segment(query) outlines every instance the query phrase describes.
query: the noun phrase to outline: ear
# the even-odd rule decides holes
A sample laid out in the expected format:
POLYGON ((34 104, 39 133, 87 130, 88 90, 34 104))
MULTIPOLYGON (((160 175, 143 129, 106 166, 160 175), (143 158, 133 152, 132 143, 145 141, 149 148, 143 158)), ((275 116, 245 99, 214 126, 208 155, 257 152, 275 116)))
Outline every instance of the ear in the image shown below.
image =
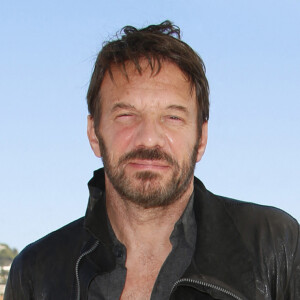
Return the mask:
POLYGON ((94 123, 94 121, 91 115, 88 115, 87 120, 87 133, 90 145, 94 153, 97 157, 101 157, 101 153, 99 145, 99 142, 95 132, 94 123))
POLYGON ((206 148, 208 136, 208 123, 207 121, 203 123, 202 127, 201 131, 202 130, 201 138, 199 143, 197 155, 197 162, 199 162, 204 154, 206 148))

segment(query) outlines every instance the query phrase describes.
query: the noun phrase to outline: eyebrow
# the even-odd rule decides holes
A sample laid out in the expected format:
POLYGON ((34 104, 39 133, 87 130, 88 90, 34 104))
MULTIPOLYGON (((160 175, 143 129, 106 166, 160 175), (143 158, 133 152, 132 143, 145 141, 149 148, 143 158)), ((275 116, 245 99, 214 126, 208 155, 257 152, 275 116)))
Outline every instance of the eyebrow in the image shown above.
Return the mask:
MULTIPOLYGON (((122 103, 118 103, 114 104, 111 110, 111 112, 114 112, 119 109, 125 109, 136 110, 136 109, 133 105, 121 102, 122 103)), ((179 105, 169 105, 166 109, 176 110, 181 111, 187 114, 188 112, 187 108, 183 106, 179 105)))
POLYGON ((179 105, 171 105, 166 108, 168 109, 173 109, 181 111, 185 113, 188 113, 188 111, 186 107, 179 105))
POLYGON ((126 109, 135 110, 135 107, 132 105, 124 103, 118 103, 114 104, 114 105, 111 110, 113 112, 119 109, 126 109))

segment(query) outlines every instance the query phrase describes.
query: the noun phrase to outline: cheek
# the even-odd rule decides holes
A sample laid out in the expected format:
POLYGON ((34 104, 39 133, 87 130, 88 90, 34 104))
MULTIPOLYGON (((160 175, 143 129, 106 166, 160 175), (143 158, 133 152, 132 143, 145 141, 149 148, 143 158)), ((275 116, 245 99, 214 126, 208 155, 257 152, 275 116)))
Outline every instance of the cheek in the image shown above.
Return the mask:
POLYGON ((197 141, 197 136, 192 129, 187 131, 179 131, 167 132, 166 135, 167 140, 169 149, 166 149, 179 160, 183 160, 187 158, 186 157, 191 155, 194 149, 195 145, 197 141))
POLYGON ((123 154, 128 151, 128 149, 131 143, 132 139, 134 135, 134 130, 130 128, 121 128, 111 126, 111 127, 107 129, 105 133, 103 132, 104 136, 106 137, 105 139, 107 142, 108 151, 110 151, 123 154))
POLYGON ((181 149, 192 147, 194 146, 197 140, 198 134, 197 128, 191 124, 188 124, 185 128, 168 130, 165 130, 165 135, 170 145, 178 146, 178 145, 183 148, 181 149))

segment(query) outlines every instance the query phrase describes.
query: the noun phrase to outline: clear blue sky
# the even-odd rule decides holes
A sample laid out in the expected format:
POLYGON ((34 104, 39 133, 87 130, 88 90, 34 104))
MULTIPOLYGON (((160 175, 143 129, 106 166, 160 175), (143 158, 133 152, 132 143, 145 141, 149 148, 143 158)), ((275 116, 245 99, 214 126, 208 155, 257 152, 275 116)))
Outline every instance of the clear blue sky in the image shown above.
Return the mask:
POLYGON ((101 162, 92 155, 86 136, 86 121, 87 111, 85 97, 95 57, 103 42, 125 25, 143 26, 169 19, 181 27, 184 41, 190 44, 201 56, 205 62, 211 89, 211 118, 209 124, 209 141, 205 156, 197 166, 196 174, 212 192, 244 200, 282 208, 300 220, 300 186, 299 182, 300 162, 299 157, 300 141, 300 1, 253 0, 249 1, 234 0, 183 0, 71 1, 13 1, 3 0, 0 9, 1 64, 0 71, 1 108, 0 123, 0 202, 1 214, 0 241, 18 249, 84 214, 88 197, 87 183, 93 171, 101 166, 101 162))

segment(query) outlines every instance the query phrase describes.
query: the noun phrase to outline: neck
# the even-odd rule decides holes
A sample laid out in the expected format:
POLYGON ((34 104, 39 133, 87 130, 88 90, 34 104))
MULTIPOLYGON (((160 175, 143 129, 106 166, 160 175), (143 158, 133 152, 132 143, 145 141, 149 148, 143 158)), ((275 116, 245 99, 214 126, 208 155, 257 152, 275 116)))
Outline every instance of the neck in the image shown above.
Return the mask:
POLYGON ((108 216, 114 231, 117 237, 126 247, 128 252, 135 250, 138 248, 142 248, 152 252, 161 251, 161 247, 171 249, 169 238, 174 228, 175 223, 177 222, 186 207, 191 195, 193 191, 193 179, 190 183, 183 195, 173 203, 165 207, 148 208, 146 209, 136 204, 122 198, 115 190, 106 176, 106 203, 108 216))

